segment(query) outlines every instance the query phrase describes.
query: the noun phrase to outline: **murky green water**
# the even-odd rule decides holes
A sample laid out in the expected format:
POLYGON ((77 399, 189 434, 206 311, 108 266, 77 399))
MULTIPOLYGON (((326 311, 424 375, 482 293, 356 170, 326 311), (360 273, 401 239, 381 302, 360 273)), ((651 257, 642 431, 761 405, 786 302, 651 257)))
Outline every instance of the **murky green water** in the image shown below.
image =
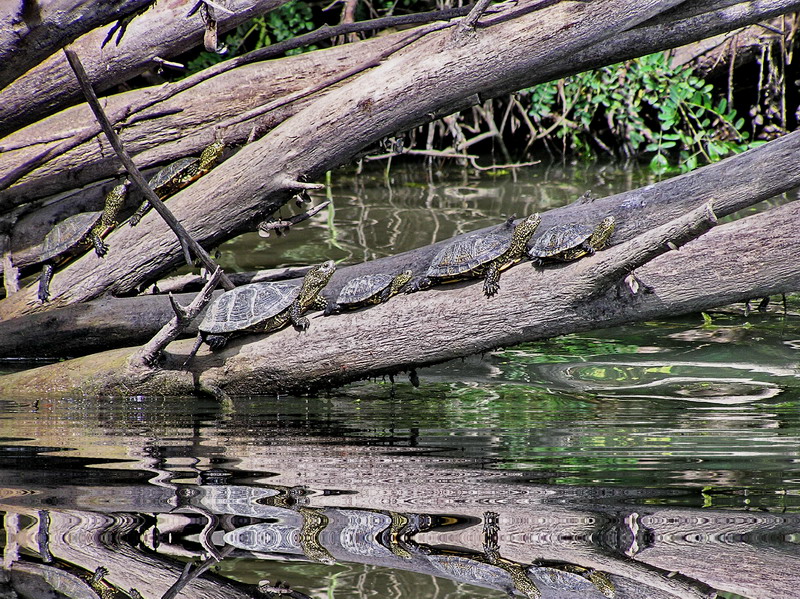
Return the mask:
MULTIPOLYGON (((418 389, 406 379, 367 381, 315 397, 241 397, 228 409, 209 401, 190 398, 0 399, 0 512, 3 516, 0 597, 53 597, 52 588, 72 597, 154 597, 500 598, 509 595, 551 598, 696 598, 712 596, 782 599, 798 598, 800 562, 800 300, 774 298, 767 312, 746 313, 742 307, 663 322, 599 331, 513 347, 419 371, 418 389), (91 574, 101 565, 109 572, 91 589, 91 574), (270 592, 259 594, 256 586, 267 579, 270 592)), ((425 169, 396 171, 390 191, 378 178, 352 180, 334 176, 335 213, 324 213, 282 238, 250 236, 220 248, 226 265, 244 269, 311 262, 327 257, 353 262, 407 249, 519 214, 563 204, 589 189, 600 195, 646 183, 646 174, 614 169, 542 168, 521 182, 467 179, 453 171, 425 184, 425 169)))

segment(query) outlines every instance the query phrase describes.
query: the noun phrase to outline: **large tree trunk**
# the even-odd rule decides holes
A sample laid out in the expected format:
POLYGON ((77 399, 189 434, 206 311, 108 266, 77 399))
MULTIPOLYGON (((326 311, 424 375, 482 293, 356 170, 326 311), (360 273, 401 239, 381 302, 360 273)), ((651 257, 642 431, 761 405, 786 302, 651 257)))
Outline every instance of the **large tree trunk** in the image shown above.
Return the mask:
MULTIPOLYGON (((352 61, 342 61, 342 50, 330 49, 316 52, 304 60, 294 58, 275 61, 255 71, 268 77, 275 72, 281 84, 274 90, 251 97, 253 70, 239 70, 234 74, 225 72, 231 65, 246 62, 244 58, 217 65, 180 82, 110 98, 108 110, 130 148, 142 168, 182 154, 199 152, 211 135, 210 124, 214 122, 229 144, 244 143, 253 131, 260 135, 296 112, 299 107, 293 94, 300 88, 310 88, 312 83, 324 84, 323 93, 354 66, 352 61), (254 106, 276 103, 282 97, 282 105, 234 123, 232 117, 254 106), (224 80, 199 86, 210 78, 224 76, 224 80), (297 85, 289 82, 287 72, 298 79, 297 85), (159 146, 153 146, 152 139, 159 139, 159 146), (232 99, 230 89, 239 90, 232 99), (203 103, 193 102, 199 97, 205 98, 203 103), (207 127, 203 136, 197 133, 207 127), (228 101, 230 105, 218 111, 228 101)), ((717 0, 680 6, 676 9, 597 43, 576 38, 577 52, 560 60, 541 60, 520 78, 503 85, 491 81, 492 73, 485 89, 474 90, 483 98, 499 95, 558 77, 683 44, 800 8, 800 0, 772 0, 753 7, 748 4, 717 0)), ((13 190, 0 191, 0 207, 5 208, 115 175, 121 170, 85 106, 79 111, 69 111, 8 136, 0 145, 7 150, 0 156, 0 181, 9 184, 15 171, 33 169, 13 190), (45 150, 49 156, 39 168, 29 167, 45 150), (75 122, 85 122, 87 126, 76 130, 75 122), (72 173, 71 178, 62 177, 64 170, 72 173)), ((403 34, 383 43, 373 40, 347 46, 343 51, 366 67, 374 64, 390 44, 403 34)), ((393 102, 391 97, 383 97, 382 102, 393 102)), ((491 27, 481 35, 493 33, 491 27)))
MULTIPOLYGON (((172 57, 197 45, 203 38, 205 27, 199 11, 189 18, 187 14, 193 3, 177 0, 160 1, 131 21, 118 45, 115 32, 114 39, 102 46, 110 28, 93 29, 148 5, 153 0, 138 0, 134 2, 72 2, 52 0, 48 2, 6 3, 15 7, 1 22, 21 20, 36 25, 20 40, 26 47, 4 43, 0 36, 0 64, 4 64, 0 81, 0 136, 78 101, 81 97, 75 78, 63 55, 56 51, 73 41, 72 48, 79 54, 97 91, 106 90, 139 74, 147 69, 160 67, 156 60, 172 57), (49 12, 41 14, 41 24, 27 18, 24 7, 77 4, 72 14, 52 11, 52 20, 46 18, 49 12), (48 35, 47 44, 42 44, 41 35, 34 35, 42 31, 48 35), (32 44, 42 48, 41 52, 31 51, 32 44), (9 47, 8 58, 4 58, 5 45, 9 47), (47 61, 37 64, 53 53, 47 61)), ((252 17, 272 10, 289 0, 228 0, 224 5, 231 13, 216 11, 217 31, 224 32, 252 17)))
POLYGON ((800 202, 795 202, 721 226, 675 251, 667 251, 671 245, 698 233, 711 223, 696 210, 692 218, 680 218, 586 259, 565 266, 536 269, 527 261, 503 274, 500 294, 490 299, 483 297, 481 284, 452 285, 394 298, 389 302, 358 312, 313 319, 311 328, 302 334, 290 328, 268 335, 250 335, 230 342, 226 350, 198 355, 187 372, 180 370, 193 341, 187 340, 172 344, 162 370, 144 371, 127 365, 135 349, 113 350, 0 378, 0 392, 116 394, 142 393, 177 394, 206 390, 219 394, 263 394, 309 391, 382 374, 390 374, 478 352, 565 333, 698 311, 737 301, 800 289, 800 269, 791 257, 800 253, 800 239, 784 227, 800 219, 800 202), (636 273, 639 288, 636 294, 623 276, 641 264, 636 273))
MULTIPOLYGON (((446 114, 479 101, 477 94, 487 89, 510 89, 526 85, 539 70, 631 27, 668 8, 671 3, 648 1, 629 3, 600 0, 590 3, 561 2, 533 14, 511 8, 488 17, 485 26, 465 31, 445 23, 426 26, 427 35, 415 29, 407 33, 409 44, 387 58, 382 63, 310 104, 260 139, 249 144, 230 159, 170 200, 171 209, 197 240, 206 245, 215 245, 281 205, 301 187, 300 179, 312 180, 350 159, 365 146, 399 130, 409 129, 439 114, 446 114), (561 31, 555 39, 551 32, 561 31)), ((121 227, 111 234, 108 244, 117 248, 137 248, 133 251, 113 252, 102 262, 88 255, 73 263, 54 283, 50 308, 88 300, 105 292, 122 293, 178 263, 181 251, 173 236, 155 214, 147 215, 138 228, 121 227)), ((32 289, 25 289, 0 303, 0 317, 5 318, 43 309, 33 299, 32 289)))
MULTIPOLYGON (((800 185, 800 171, 796 158, 800 151, 800 132, 796 132, 759 148, 683 175, 656 184, 588 202, 579 202, 544 213, 540 230, 565 222, 596 222, 609 213, 614 213, 619 225, 610 243, 617 245, 695 208, 711 198, 715 198, 715 211, 718 216, 726 216, 800 185)), ((103 298, 50 311, 0 321, 0 356, 14 357, 73 356, 127 344, 145 342, 173 315, 168 300, 163 296, 142 296, 134 298, 103 298)), ((450 239, 441 242, 392 256, 339 269, 324 291, 326 298, 334 299, 345 282, 355 276, 384 272, 397 272, 410 269, 417 275, 423 274, 435 253, 450 239)), ((297 277, 303 274, 281 269, 278 273, 265 273, 257 280, 271 280, 297 277)), ((177 299, 184 304, 191 300, 191 294, 180 294, 177 299)), ((751 280, 755 290, 762 275, 757 275, 751 280)), ((786 221, 784 228, 791 227, 791 221, 786 221)), ((570 332, 569 327, 555 334, 570 332)))

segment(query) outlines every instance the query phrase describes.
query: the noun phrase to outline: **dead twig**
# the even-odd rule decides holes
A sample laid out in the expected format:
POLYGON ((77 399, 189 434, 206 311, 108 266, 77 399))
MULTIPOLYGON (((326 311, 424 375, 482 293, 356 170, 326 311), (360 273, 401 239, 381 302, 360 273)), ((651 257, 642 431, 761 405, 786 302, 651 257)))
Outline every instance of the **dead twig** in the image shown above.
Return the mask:
POLYGON ((169 293, 170 302, 175 313, 174 317, 158 331, 155 336, 138 351, 131 359, 131 366, 138 368, 150 368, 156 363, 164 348, 179 336, 188 325, 201 311, 209 302, 222 274, 221 268, 217 267, 203 288, 188 306, 184 307, 177 303, 171 293, 169 293))
MULTIPOLYGON (((153 191, 124 148, 119 137, 114 130, 100 104, 77 54, 72 50, 64 48, 64 53, 76 76, 83 92, 103 131, 137 187, 175 233, 178 238, 188 263, 191 264, 190 249, 209 271, 214 271, 219 267, 204 249, 188 233, 185 229, 153 191)), ((234 289, 233 285, 223 272, 220 278, 220 282, 225 289, 234 289)))
POLYGON ((295 215, 287 219, 273 220, 266 220, 261 222, 258 226, 258 234, 262 237, 269 237, 271 231, 275 231, 279 235, 287 232, 293 226, 310 218, 328 206, 331 202, 327 200, 303 213, 295 215))

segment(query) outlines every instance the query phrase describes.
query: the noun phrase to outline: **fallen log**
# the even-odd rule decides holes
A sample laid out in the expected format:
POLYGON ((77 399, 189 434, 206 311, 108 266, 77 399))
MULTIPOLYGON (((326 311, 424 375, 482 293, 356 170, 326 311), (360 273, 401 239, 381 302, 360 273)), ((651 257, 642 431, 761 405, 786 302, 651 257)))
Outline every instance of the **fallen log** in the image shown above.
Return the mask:
MULTIPOLYGON (((623 4, 610 0, 598 0, 591 3, 559 3, 533 13, 508 9, 471 33, 469 43, 457 42, 449 23, 440 23, 414 29, 378 62, 365 62, 363 73, 320 98, 258 140, 245 146, 233 157, 170 199, 171 210, 200 244, 214 245, 272 212, 327 171, 352 159, 364 147, 386 136, 475 103, 483 90, 525 86, 537 69, 570 56, 575 52, 637 25, 679 3, 648 0, 623 4), (553 38, 553 26, 561 28, 566 34, 553 38)), ((109 236, 108 244, 138 250, 110 256, 100 264, 81 258, 68 266, 69 276, 54 281, 49 309, 91 299, 106 292, 123 293, 175 265, 180 258, 179 248, 152 214, 146 216, 138 228, 120 227, 109 236)), ((6 318, 44 309, 30 302, 29 290, 25 289, 0 302, 0 317, 6 318)))
MULTIPOLYGON (((160 68, 159 60, 177 55, 195 46, 204 38, 205 26, 200 14, 187 15, 192 5, 181 2, 159 2, 130 21, 121 39, 114 38, 105 43, 110 27, 87 30, 120 18, 150 4, 150 0, 138 0, 134 2, 77 2, 84 15, 55 14, 64 21, 44 22, 39 27, 52 35, 44 54, 18 49, 10 54, 15 60, 24 61, 28 68, 35 67, 27 72, 6 62, 2 72, 12 78, 0 78, 0 136, 39 119, 54 111, 79 101, 82 97, 68 64, 58 50, 73 41, 72 48, 81 56, 94 86, 98 91, 106 90, 151 68, 160 68), (80 38, 68 34, 66 24, 82 29, 80 38), (115 14, 109 14, 108 4, 126 5, 123 10, 117 7, 115 14), (49 53, 54 55, 38 65, 49 53)), ((250 18, 277 8, 289 0, 228 0, 225 5, 229 12, 218 11, 216 15, 218 32, 228 31, 250 18)), ((25 8, 14 8, 12 13, 20 12, 24 23, 25 8)), ((46 4, 68 4, 51 0, 46 4)), ((15 13, 8 18, 18 18, 15 13)))
MULTIPOLYGON (((609 214, 614 214, 618 224, 610 243, 618 244, 697 207, 712 197, 716 200, 715 211, 718 216, 727 216, 800 185, 800 171, 796 158, 800 150, 800 131, 750 151, 653 185, 590 201, 581 201, 544 213, 540 231, 565 222, 596 222, 609 214)), ((173 315, 165 296, 143 296, 136 298, 114 298, 106 296, 96 300, 58 309, 0 321, 0 357, 61 357, 81 355, 102 349, 144 342, 173 315)), ((327 298, 335 298, 342 286, 352 277, 380 272, 400 272, 410 268, 416 276, 423 274, 433 256, 445 241, 388 257, 339 269, 324 292, 327 298)), ((302 272, 280 270, 276 274, 264 273, 259 277, 240 276, 235 282, 241 284, 258 280, 277 280, 302 276, 302 272)), ((178 301, 185 303, 191 299, 189 294, 177 296, 178 301)), ((190 326, 188 332, 194 335, 196 328, 190 326)), ((788 222, 782 225, 789 236, 788 222)))
POLYGON ((127 367, 135 348, 120 349, 0 377, 0 394, 20 393, 70 395, 186 394, 205 391, 218 395, 293 393, 312 391, 368 377, 395 373, 495 348, 562 334, 694 312, 747 299, 800 290, 800 269, 794 261, 784 259, 800 252, 800 238, 786 232, 784 225, 800 218, 800 202, 794 202, 718 227, 675 251, 667 251, 686 237, 697 234, 711 222, 704 208, 581 261, 558 267, 535 269, 527 261, 503 274, 500 294, 490 299, 483 297, 480 283, 457 284, 393 298, 390 302, 357 312, 312 320, 312 328, 302 333, 287 328, 267 336, 252 335, 232 340, 223 352, 199 354, 187 371, 180 370, 193 343, 189 339, 171 344, 161 369, 145 373, 127 367), (633 267, 641 287, 636 294, 624 280, 617 280, 610 288, 603 285, 633 267), (636 265, 650 256, 633 252, 636 246, 647 248, 647 252, 666 252, 637 269, 636 265))

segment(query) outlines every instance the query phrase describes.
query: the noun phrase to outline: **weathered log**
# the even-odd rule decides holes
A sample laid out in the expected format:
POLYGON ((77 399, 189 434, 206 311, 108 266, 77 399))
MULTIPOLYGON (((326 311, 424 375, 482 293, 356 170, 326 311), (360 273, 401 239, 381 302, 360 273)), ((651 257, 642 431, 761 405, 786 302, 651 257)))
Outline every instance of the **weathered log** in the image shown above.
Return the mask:
MULTIPOLYGON (((82 58, 93 84, 98 91, 106 90, 137 75, 147 69, 160 66, 156 59, 174 56, 199 44, 203 38, 205 27, 201 15, 186 16, 191 6, 182 1, 160 2, 131 21, 118 45, 116 39, 102 46, 108 32, 105 28, 92 31, 73 42, 72 47, 82 58)), ((59 52, 9 85, 0 78, 0 136, 43 117, 55 109, 80 100, 80 91, 65 60, 59 52)), ((229 0, 225 5, 231 12, 217 15, 217 31, 226 31, 254 16, 265 13, 283 4, 289 0, 229 0)), ((79 2, 82 11, 88 14, 73 18, 74 25, 82 28, 86 17, 98 13, 106 18, 87 22, 93 28, 132 12, 150 2, 137 0, 137 2, 113 3, 131 5, 110 18, 105 8, 106 2, 79 2)), ((55 36, 46 55, 38 58, 29 68, 76 38, 62 33, 63 24, 50 24, 50 33, 55 36)), ((75 4, 74 2, 52 1, 51 4, 75 4)), ((79 34, 86 32, 85 27, 79 34)))
MULTIPOLYGON (((578 202, 544 213, 540 231, 564 222, 596 222, 610 213, 616 216, 618 227, 610 242, 618 244, 700 205, 710 198, 715 198, 717 215, 726 216, 800 185, 800 169, 795 158, 800 151, 800 131, 751 151, 656 184, 588 202, 578 202), (755 180, 751 173, 760 173, 755 180)), ((168 301, 162 296, 147 296, 139 298, 105 298, 52 311, 0 321, 0 357, 28 357, 73 356, 127 344, 146 341, 171 315, 168 301)), ((384 258, 339 269, 325 291, 325 296, 334 299, 346 281, 355 276, 380 272, 398 272, 410 268, 417 276, 424 272, 433 255, 447 240, 436 244, 384 258)), ((275 280, 302 276, 303 272, 280 270, 274 274, 269 272, 256 277, 241 277, 234 282, 241 284, 258 280, 275 280)), ((183 294, 178 301, 186 302, 192 297, 183 294)))
MULTIPOLYGON (((566 333, 699 311, 738 301, 800 289, 800 266, 785 257, 800 252, 800 238, 786 233, 785 224, 800 219, 800 202, 795 202, 718 227, 676 251, 669 251, 636 270, 642 289, 635 295, 623 280, 604 291, 596 288, 587 299, 587 281, 597 281, 596 269, 620 265, 620 254, 634 246, 623 244, 563 267, 535 269, 525 262, 504 274, 499 295, 487 300, 478 284, 453 285, 393 298, 390 302, 362 311, 313 320, 311 328, 303 334, 288 328, 266 336, 248 336, 230 342, 224 351, 198 355, 188 373, 178 370, 186 359, 192 340, 173 343, 162 369, 147 375, 126 366, 135 349, 121 349, 1 377, 0 393, 113 394, 147 393, 170 394, 212 390, 221 395, 305 391, 338 385, 357 379, 406 370, 494 348, 566 333)), ((648 247, 665 249, 678 220, 626 242, 633 245, 649 237, 648 247)), ((703 222, 684 217, 682 228, 703 222)))
MULTIPOLYGON (((258 95, 259 85, 250 85, 251 70, 232 75, 223 73, 218 84, 208 83, 179 98, 169 99, 171 89, 183 89, 187 82, 110 98, 109 112, 121 119, 122 134, 133 154, 143 152, 137 159, 141 166, 196 152, 209 143, 208 136, 199 134, 223 115, 236 114, 244 110, 228 92, 233 87, 241 88, 241 94, 252 106, 272 100, 258 95), (150 103, 157 94, 164 98, 139 115, 137 106, 142 102, 150 103), (208 101, 196 106, 185 98, 201 95, 208 101), (151 147, 153 138, 159 140, 159 147, 151 147)), ((800 8, 800 0, 773 0, 756 5, 717 0, 682 5, 676 9, 597 44, 589 44, 564 60, 545 62, 525 75, 525 81, 513 81, 512 87, 495 87, 480 91, 481 97, 497 96, 530 85, 658 50, 676 46, 800 8)), ((0 206, 6 206, 65 189, 65 185, 84 184, 119 172, 118 165, 107 159, 108 151, 100 152, 104 142, 86 133, 86 128, 76 132, 73 124, 82 117, 79 112, 59 115, 7 138, 0 144, 13 151, 0 155, 0 173, 5 181, 10 173, 42 154, 43 147, 54 154, 40 170, 32 174, 12 192, 0 192, 0 206), (75 180, 65 180, 62 171, 74 172, 79 165, 81 171, 75 180), (59 143, 73 149, 62 158, 59 143), (49 139, 49 146, 40 145, 49 139)), ((310 54, 319 57, 319 64, 304 63, 298 58, 292 58, 290 73, 304 81, 323 80, 330 77, 332 67, 342 71, 352 67, 330 49, 310 54)), ((254 122, 235 123, 225 127, 225 138, 230 143, 243 143, 254 128, 262 132, 282 121, 297 110, 295 104, 270 112, 254 122)), ((344 46, 347 55, 366 61, 375 49, 366 42, 359 42, 358 51, 344 46)), ((288 85, 286 96, 292 87, 282 70, 281 85, 288 85)), ((207 81, 202 73, 192 78, 199 82, 207 81)), ((223 69, 218 66, 206 70, 210 72, 223 69)))
MULTIPOLYGON (((243 144, 251 137, 261 135, 308 104, 312 98, 291 98, 320 81, 328 80, 378 54, 405 34, 395 34, 360 43, 358 54, 345 45, 286 58, 281 60, 245 65, 187 87, 184 81, 120 93, 103 99, 105 111, 118 128, 126 149, 133 156, 138 167, 145 168, 197 152, 220 136, 230 145, 243 144), (218 128, 218 124, 264 104, 276 102, 283 98, 286 104, 268 112, 218 128)), ((86 104, 80 104, 20 130, 0 141, 0 179, 10 181, 29 168, 44 151, 51 156, 44 164, 11 188, 0 192, 0 210, 7 211, 14 207, 77 186, 86 185, 123 172, 119 163, 86 104), (64 172, 70 172, 66 187, 64 172)))
MULTIPOLYGON (((40 0, 36 2, 5 3, 0 12, 0 65, 0 90, 65 45, 91 30, 134 13, 148 6, 152 0, 121 1, 117 0, 94 4, 69 0, 40 0)), ((5 103, 4 94, 0 94, 0 112, 11 109, 11 114, 19 121, 22 106, 10 107, 5 103)), ((37 88, 30 90, 35 93, 37 88)))
MULTIPOLYGON (((469 44, 452 44, 452 30, 444 23, 411 30, 384 62, 317 100, 259 140, 248 145, 197 182, 171 198, 170 208, 195 240, 212 245, 285 203, 298 189, 298 180, 314 180, 326 171, 351 159, 360 149, 400 129, 405 129, 476 102, 476 94, 490 87, 525 84, 539 67, 562 59, 581 48, 625 30, 678 3, 649 0, 623 4, 610 0, 600 0, 590 3, 560 3, 531 15, 524 15, 476 30, 469 44), (552 38, 553 26, 563 30, 565 34, 552 38)), ((120 227, 109 236, 109 244, 138 250, 89 266, 84 257, 71 264, 68 289, 56 280, 52 290, 52 308, 93 298, 106 291, 120 292, 176 264, 178 246, 164 235, 164 226, 148 214, 138 228, 120 227)), ((29 305, 28 290, 23 290, 0 303, 0 316, 6 318, 43 308, 29 305)))

